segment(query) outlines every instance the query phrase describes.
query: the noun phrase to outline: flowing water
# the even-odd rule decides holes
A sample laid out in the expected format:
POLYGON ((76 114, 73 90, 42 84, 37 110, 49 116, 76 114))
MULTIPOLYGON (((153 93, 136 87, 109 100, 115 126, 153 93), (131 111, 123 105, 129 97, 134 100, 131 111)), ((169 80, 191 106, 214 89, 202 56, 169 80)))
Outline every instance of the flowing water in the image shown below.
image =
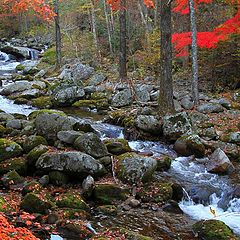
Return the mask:
MULTIPOLYGON (((230 192, 234 189, 233 185, 228 177, 229 176, 220 176, 213 174, 207 172, 204 165, 204 159, 195 160, 191 157, 177 157, 175 152, 168 146, 159 142, 145 141, 129 141, 130 148, 140 152, 151 152, 154 158, 163 155, 167 155, 175 158, 168 173, 169 176, 179 182, 184 187, 185 195, 184 199, 179 204, 180 208, 188 215, 195 220, 206 219, 217 219, 226 223, 236 234, 240 235, 240 199, 236 198, 230 199, 229 200, 224 209, 220 207, 220 203, 226 196, 230 192), (206 193, 205 200, 194 203, 193 199, 200 192, 201 194, 206 193), (215 214, 211 213, 210 208, 215 210, 215 214)), ((86 113, 70 111, 68 109, 68 113, 76 117, 84 117, 86 121, 89 121, 92 125, 100 134, 102 139, 109 138, 123 138, 123 128, 104 123, 100 120, 104 117, 92 112, 86 113)), ((146 212, 146 226, 141 226, 141 223, 145 224, 143 219, 136 219, 138 215, 133 213, 132 219, 128 216, 112 218, 112 224, 121 224, 118 222, 124 221, 124 224, 135 224, 137 229, 142 229, 143 233, 147 231, 149 221, 155 221, 154 229, 160 227, 159 226, 159 222, 163 216, 152 216, 152 220, 150 212, 146 212)), ((6 112, 11 113, 19 113, 27 115, 33 111, 34 109, 26 105, 18 105, 0 95, 0 108, 6 112)), ((0 73, 11 73, 17 64, 16 62, 5 63, 9 61, 9 59, 7 55, 0 52, 0 73)), ((52 235, 51 239, 55 240, 62 239, 59 235, 52 235)), ((163 229, 158 229, 158 231, 162 231, 162 234, 168 234, 170 233, 163 229)), ((175 222, 178 217, 174 216, 175 222)), ((179 224, 181 227, 181 221, 180 220, 179 224)), ((177 231, 181 231, 181 229, 177 229, 177 231)))

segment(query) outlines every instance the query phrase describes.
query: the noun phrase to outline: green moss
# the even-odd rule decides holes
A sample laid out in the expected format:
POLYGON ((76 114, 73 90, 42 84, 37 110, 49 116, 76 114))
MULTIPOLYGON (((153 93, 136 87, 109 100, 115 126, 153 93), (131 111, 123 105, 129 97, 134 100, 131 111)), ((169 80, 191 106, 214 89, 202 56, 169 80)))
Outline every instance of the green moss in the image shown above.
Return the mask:
POLYGON ((12 170, 16 170, 20 175, 26 175, 27 171, 27 162, 25 158, 13 158, 6 160, 0 163, 0 174, 4 174, 12 170))
POLYGON ((56 114, 60 116, 68 116, 62 111, 47 109, 43 109, 41 110, 37 110, 33 112, 28 116, 30 120, 34 119, 39 115, 43 113, 56 114))
POLYGON ((21 97, 17 98, 14 100, 14 103, 19 104, 26 104, 30 101, 28 99, 21 97))
POLYGON ((48 143, 46 139, 44 137, 36 135, 32 135, 30 136, 29 136, 23 139, 18 141, 19 143, 22 147, 26 153, 30 152, 31 150, 40 145, 48 145, 48 143))
POLYGON ((93 194, 94 197, 97 202, 104 204, 113 204, 115 201, 120 200, 124 200, 127 198, 128 190, 120 187, 115 184, 97 184, 95 187, 93 194))
POLYGON ((22 193, 23 195, 27 195, 26 194, 31 192, 34 193, 39 193, 42 189, 42 187, 40 183, 36 181, 33 181, 26 183, 23 188, 22 193))
POLYGON ((32 105, 39 108, 51 108, 53 104, 52 105, 51 97, 43 96, 41 97, 39 97, 35 99, 32 101, 32 105))
POLYGON ((21 64, 20 64, 16 66, 16 70, 19 71, 21 71, 25 69, 25 66, 21 64))
POLYGON ((49 173, 49 178, 51 183, 55 185, 59 186, 63 185, 67 183, 69 179, 67 175, 61 172, 57 171, 53 171, 49 173))
POLYGON ((107 148, 109 153, 111 153, 115 155, 119 155, 124 153, 132 151, 131 150, 131 149, 129 145, 127 140, 123 139, 106 139, 105 141, 104 139, 104 144, 105 144, 107 148))
POLYGON ((160 171, 165 171, 169 169, 170 169, 172 160, 173 159, 168 156, 165 156, 161 159, 157 159, 157 169, 155 170, 160 171))
POLYGON ((35 166, 36 161, 37 161, 40 156, 48 151, 48 147, 44 145, 40 145, 34 148, 28 153, 26 159, 27 157, 28 164, 31 166, 35 166))
POLYGON ((114 205, 101 205, 103 206, 99 206, 96 210, 104 214, 109 215, 117 215, 117 207, 114 205))
POLYGON ((4 185, 7 186, 14 184, 18 184, 23 182, 24 180, 24 178, 19 175, 15 170, 11 171, 10 171, 4 175, 3 175, 2 179, 1 179, 4 185))
POLYGON ((90 214, 89 213, 85 211, 80 209, 68 208, 62 208, 64 209, 59 209, 60 212, 63 212, 63 215, 65 219, 79 219, 83 220, 88 219, 90 218, 90 214))
POLYGON ((30 213, 38 213, 45 214, 47 210, 53 208, 54 206, 54 204, 43 195, 45 194, 42 194, 28 193, 23 199, 20 205, 20 208, 30 213))
POLYGON ((22 147, 20 145, 15 142, 2 138, 0 138, 0 162, 7 159, 17 157, 21 155, 22 153, 22 147))
POLYGON ((42 60, 40 60, 51 65, 54 65, 56 61, 56 52, 55 47, 51 47, 53 48, 50 48, 44 52, 43 57, 42 55, 42 60))
POLYGON ((6 132, 6 128, 2 125, 0 123, 0 137, 4 137, 3 136, 6 132))
POLYGON ((108 99, 100 99, 96 100, 80 100, 76 102, 71 106, 76 107, 87 107, 91 109, 95 109, 95 108, 99 110, 101 110, 108 109, 109 105, 108 101, 106 100, 108 99))
POLYGON ((0 212, 7 212, 11 210, 11 209, 10 205, 6 202, 4 198, 0 196, 0 212))
POLYGON ((153 182, 153 183, 143 186, 141 190, 137 193, 137 196, 142 199, 143 202, 149 202, 160 203, 162 204, 166 202, 172 198, 173 190, 171 186, 173 185, 170 183, 163 183, 153 182))
POLYGON ((232 239, 230 240, 235 240, 237 239, 234 235, 231 229, 224 223, 218 220, 202 220, 193 225, 193 228, 196 233, 198 233, 199 238, 201 239, 208 240, 227 240, 232 239))
POLYGON ((61 195, 56 198, 56 202, 57 206, 64 208, 72 208, 79 209, 87 211, 89 211, 90 208, 89 207, 84 201, 79 193, 75 191, 70 191, 66 193, 61 195))
POLYGON ((91 99, 95 100, 99 100, 103 99, 110 100, 112 96, 112 93, 110 92, 95 92, 91 94, 91 99))

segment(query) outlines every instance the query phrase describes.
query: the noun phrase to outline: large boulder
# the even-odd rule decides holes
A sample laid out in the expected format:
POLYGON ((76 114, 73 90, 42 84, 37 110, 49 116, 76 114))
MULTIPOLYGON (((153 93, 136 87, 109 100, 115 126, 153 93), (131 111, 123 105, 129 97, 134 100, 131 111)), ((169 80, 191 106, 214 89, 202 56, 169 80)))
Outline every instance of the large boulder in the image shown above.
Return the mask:
POLYGON ((150 180, 157 167, 157 162, 154 158, 142 156, 135 153, 126 153, 117 157, 118 161, 116 171, 117 177, 124 182, 126 182, 134 184, 138 184, 143 181, 144 182, 146 182, 150 180))
POLYGON ((75 140, 74 145, 75 148, 90 155, 95 158, 100 158, 109 155, 107 148, 98 136, 94 133, 85 133, 83 134, 75 140))
POLYGON ((194 232, 198 234, 199 239, 204 240, 237 240, 232 231, 226 224, 218 220, 201 220, 193 225, 193 228, 194 232))
POLYGON ((118 139, 110 138, 112 139, 108 139, 104 140, 104 144, 106 145, 108 152, 114 155, 120 155, 124 153, 132 151, 131 150, 131 149, 129 145, 127 140, 123 139, 118 139))
POLYGON ((103 165, 99 163, 99 162, 89 155, 81 152, 75 152, 71 151, 69 152, 60 152, 46 153, 40 156, 40 157, 36 163, 36 167, 41 170, 46 171, 61 171, 70 174, 74 174, 79 177, 83 178, 89 175, 100 176, 104 174, 105 173, 105 169, 103 165))
POLYGON ((195 134, 190 134, 192 135, 185 135, 179 138, 174 144, 174 150, 179 154, 185 156, 195 155, 195 157, 203 157, 205 153, 205 147, 201 140, 199 136, 195 134))
POLYGON ((136 127, 145 132, 147 132, 156 135, 161 135, 162 133, 162 122, 154 116, 152 115, 138 115, 135 121, 135 123, 136 127))
POLYGON ((213 173, 224 174, 233 172, 235 168, 225 153, 219 148, 218 148, 210 155, 209 160, 207 163, 207 167, 206 165, 208 171, 213 173))
POLYGON ((40 145, 48 145, 48 144, 45 138, 41 136, 35 135, 30 135, 32 136, 27 136, 29 137, 24 138, 20 144, 26 153, 30 152, 32 149, 40 145))
POLYGON ((8 113, 2 112, 0 112, 0 122, 5 122, 9 120, 13 120, 14 118, 14 116, 8 113))
POLYGON ((130 89, 125 89, 121 91, 120 91, 113 96, 112 101, 112 106, 115 107, 122 107, 130 105, 133 101, 133 99, 132 94, 130 89))
POLYGON ((165 138, 169 141, 174 141, 176 140, 184 134, 189 133, 187 134, 191 134, 192 132, 192 127, 190 121, 186 112, 182 112, 174 115, 168 115, 163 118, 163 134, 165 138))
POLYGON ((5 139, 1 138, 0 141, 0 162, 7 159, 17 157, 22 155, 23 150, 21 146, 15 142, 5 139))
POLYGON ((35 119, 35 127, 37 131, 38 134, 43 136, 48 140, 57 140, 57 134, 59 131, 72 130, 73 128, 73 124, 71 120, 68 117, 61 114, 55 113, 41 112, 35 119))
POLYGON ((153 86, 151 85, 143 84, 139 84, 141 85, 137 85, 136 88, 136 96, 138 101, 142 102, 146 102, 150 101, 150 93, 153 89, 153 86))
POLYGON ((64 105, 70 105, 75 101, 84 97, 85 96, 85 92, 83 88, 78 86, 61 86, 59 87, 58 87, 54 90, 52 95, 53 99, 55 105, 59 106, 64 105))
POLYGON ((83 133, 78 131, 70 130, 68 131, 61 131, 57 133, 57 136, 59 140, 65 143, 69 144, 73 144, 77 138, 81 136, 83 133))
POLYGON ((19 81, 14 83, 13 83, 6 86, 2 89, 1 94, 4 95, 8 95, 18 92, 22 92, 26 90, 30 90, 32 88, 32 84, 30 82, 26 81, 19 81))
POLYGON ((201 112, 202 113, 216 113, 223 112, 224 110, 224 108, 222 107, 223 106, 217 103, 206 103, 204 104, 203 104, 197 107, 197 111, 201 112))

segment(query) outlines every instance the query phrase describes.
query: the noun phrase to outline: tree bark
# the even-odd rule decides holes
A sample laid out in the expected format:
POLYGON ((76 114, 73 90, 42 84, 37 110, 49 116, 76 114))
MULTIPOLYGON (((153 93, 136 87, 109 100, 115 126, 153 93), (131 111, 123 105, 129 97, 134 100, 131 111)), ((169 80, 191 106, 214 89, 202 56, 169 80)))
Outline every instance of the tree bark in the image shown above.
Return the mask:
POLYGON ((91 20, 92 24, 92 31, 94 40, 94 44, 96 48, 97 52, 98 50, 98 42, 97 38, 96 23, 96 18, 95 11, 94 0, 91 0, 91 14, 92 22, 91 20))
POLYGON ((189 0, 190 15, 192 36, 192 75, 193 73, 192 80, 192 94, 194 103, 196 106, 199 102, 198 80, 198 69, 197 50, 197 38, 196 19, 196 14, 194 6, 194 0, 189 0))
POLYGON ((127 78, 127 66, 126 68, 127 61, 126 42, 127 29, 126 24, 126 0, 120 0, 120 14, 119 18, 120 28, 120 44, 119 63, 119 76, 120 80, 126 80, 127 78))
POLYGON ((160 114, 165 115, 166 113, 170 113, 174 112, 173 94, 172 71, 172 50, 171 37, 172 33, 171 14, 171 1, 167 0, 161 0, 160 9, 160 17, 161 15, 160 23, 161 37, 160 44, 161 48, 160 67, 160 87, 159 106, 160 114))
POLYGON ((108 14, 107 9, 106 3, 105 1, 107 0, 103 0, 104 8, 105 19, 107 28, 107 32, 109 45, 109 49, 111 54, 113 54, 112 39, 111 35, 111 31, 110 27, 108 14))
POLYGON ((60 1, 56 0, 54 2, 54 9, 56 16, 54 17, 55 23, 55 35, 56 51, 56 68, 59 68, 61 65, 62 60, 61 47, 61 31, 60 27, 59 12, 59 2, 60 1))

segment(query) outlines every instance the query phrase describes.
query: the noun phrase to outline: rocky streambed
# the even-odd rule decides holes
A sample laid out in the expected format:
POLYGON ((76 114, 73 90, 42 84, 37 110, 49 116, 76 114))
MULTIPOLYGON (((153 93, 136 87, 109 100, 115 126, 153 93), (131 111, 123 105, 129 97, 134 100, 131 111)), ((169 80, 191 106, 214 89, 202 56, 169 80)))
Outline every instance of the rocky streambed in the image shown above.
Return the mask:
POLYGON ((114 85, 101 73, 95 73, 94 69, 81 63, 66 65, 59 77, 50 78, 39 72, 32 75, 30 69, 22 75, 2 77, 2 88, 0 102, 0 123, 0 164, 2 192, 0 198, 0 206, 14 223, 27 226, 21 216, 23 212, 31 213, 33 220, 29 227, 43 239, 49 238, 48 233, 52 234, 52 239, 62 236, 69 239, 165 239, 237 239, 240 233, 239 152, 239 128, 224 132, 216 126, 215 118, 217 113, 220 119, 228 116, 228 125, 239 119, 239 97, 237 91, 233 96, 233 101, 223 98, 214 99, 202 94, 201 104, 195 112, 188 92, 175 93, 176 114, 161 118, 157 113, 155 100, 158 94, 157 86, 153 84, 139 84, 134 95, 127 85, 119 84, 114 85), (9 196, 18 195, 15 206, 18 212, 16 216, 10 214, 12 206, 9 196), (38 222, 43 228, 37 228, 38 222), (208 221, 196 222, 203 219, 208 221))

